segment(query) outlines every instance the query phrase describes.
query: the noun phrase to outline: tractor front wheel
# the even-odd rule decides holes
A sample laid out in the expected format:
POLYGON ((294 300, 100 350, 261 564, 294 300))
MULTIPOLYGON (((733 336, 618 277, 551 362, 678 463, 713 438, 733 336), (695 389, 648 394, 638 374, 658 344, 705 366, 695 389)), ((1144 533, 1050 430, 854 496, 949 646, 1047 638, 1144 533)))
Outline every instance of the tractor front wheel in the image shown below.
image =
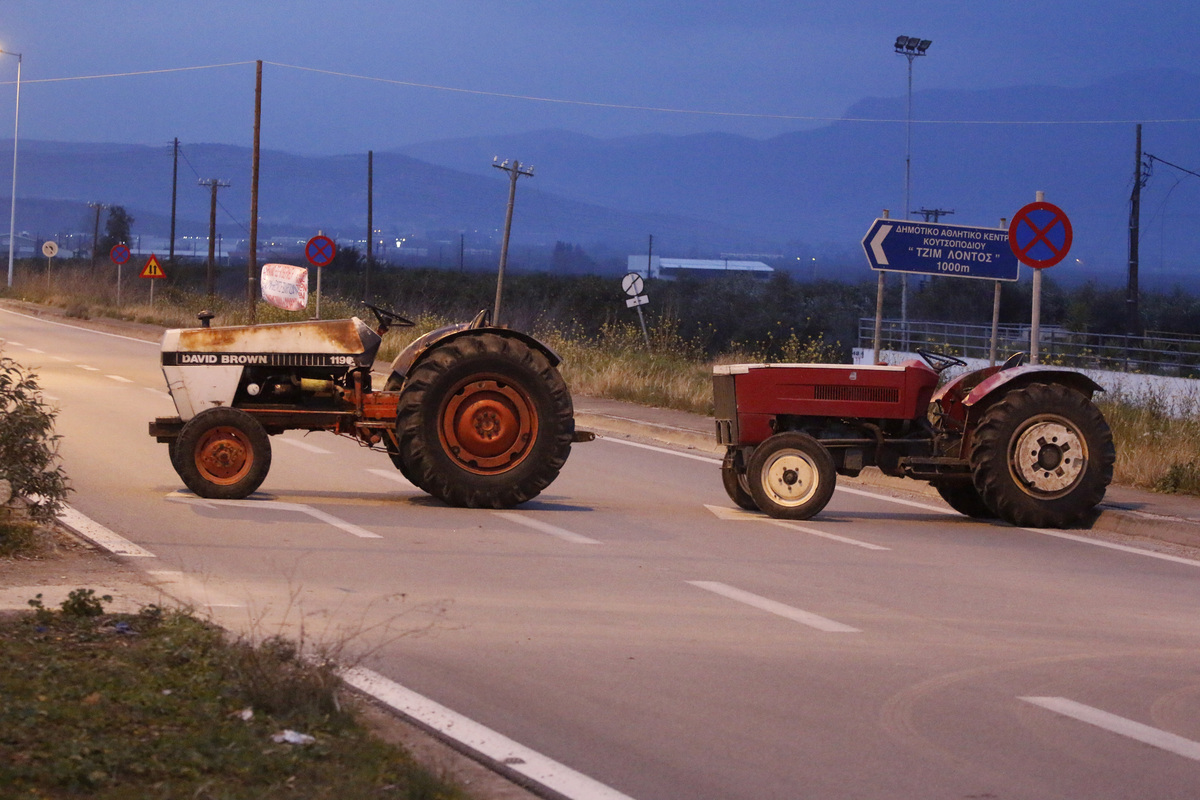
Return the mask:
POLYGON ((747 475, 751 496, 759 509, 776 518, 800 520, 808 519, 820 512, 831 498, 836 482, 836 470, 828 450, 813 437, 803 433, 786 432, 772 435, 755 449, 747 469, 747 475))
POLYGON ((567 459, 574 434, 573 404, 565 383, 546 355, 520 340, 493 333, 465 334, 437 346, 409 372, 400 399, 397 417, 400 463, 416 485, 450 505, 477 508, 507 508, 533 499, 555 479, 567 459))
POLYGON ((218 407, 202 411, 184 425, 175 444, 172 463, 184 483, 198 496, 210 499, 241 499, 254 492, 261 484, 269 471, 271 460, 271 448, 269 438, 262 425, 245 411, 226 407, 218 407))
POLYGON ((1012 391, 989 408, 976 429, 970 459, 974 484, 986 504, 1005 520, 1018 526, 1063 528, 1079 523, 1103 498, 1112 477, 1115 454, 1111 431, 1099 409, 1084 394, 1059 384, 1034 383, 1012 391))

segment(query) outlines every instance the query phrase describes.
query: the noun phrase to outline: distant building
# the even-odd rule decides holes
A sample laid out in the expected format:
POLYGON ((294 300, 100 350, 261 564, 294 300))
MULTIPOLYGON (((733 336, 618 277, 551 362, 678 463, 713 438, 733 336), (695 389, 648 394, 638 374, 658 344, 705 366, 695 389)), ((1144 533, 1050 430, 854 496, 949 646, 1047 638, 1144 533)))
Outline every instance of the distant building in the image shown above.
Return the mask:
POLYGON ((628 260, 628 270, 644 277, 665 280, 673 280, 684 275, 696 277, 716 277, 722 275, 739 275, 751 278, 765 279, 775 272, 772 267, 760 261, 725 259, 684 259, 653 256, 648 259, 646 255, 629 255, 628 260))

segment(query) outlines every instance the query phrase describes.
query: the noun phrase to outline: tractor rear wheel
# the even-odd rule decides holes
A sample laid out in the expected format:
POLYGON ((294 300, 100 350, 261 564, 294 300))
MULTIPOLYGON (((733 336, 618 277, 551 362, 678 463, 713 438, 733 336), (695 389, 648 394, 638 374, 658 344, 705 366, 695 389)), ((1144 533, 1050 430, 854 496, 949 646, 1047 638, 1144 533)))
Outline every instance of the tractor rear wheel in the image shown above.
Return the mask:
MULTIPOLYGON (((385 440, 387 452, 394 465, 401 473, 403 477, 419 489, 425 490, 418 482, 417 477, 408 467, 398 448, 392 445, 389 440, 385 440)), ((401 391, 404 382, 394 376, 390 376, 385 384, 384 391, 401 391)))
POLYGON ((271 465, 271 448, 269 438, 262 425, 245 411, 227 407, 217 407, 202 411, 184 425, 175 444, 172 463, 184 483, 198 496, 211 499, 241 499, 254 492, 265 479, 271 465))
POLYGON ((836 470, 828 450, 810 435, 796 432, 786 432, 772 435, 755 449, 747 469, 747 476, 751 495, 759 509, 776 518, 801 520, 810 518, 820 512, 831 498, 836 482, 836 470))
POLYGON ((399 403, 397 425, 401 462, 416 485, 450 505, 477 508, 507 508, 533 499, 556 478, 569 454, 574 434, 573 406, 567 386, 545 354, 514 338, 486 332, 462 335, 436 347, 408 373, 399 403))
POLYGON ((976 519, 992 519, 996 518, 996 513, 989 508, 974 485, 970 483, 950 483, 948 484, 934 484, 934 488, 946 503, 954 510, 966 516, 976 519))
POLYGON ((753 511, 759 510, 750 492, 750 487, 745 468, 742 464, 742 460, 736 448, 729 447, 722 461, 721 470, 722 483, 730 499, 740 508, 753 511))
POLYGON ((1004 520, 1018 526, 1063 528, 1079 523, 1103 498, 1112 477, 1115 454, 1111 431, 1099 409, 1083 394, 1060 384, 1035 383, 1013 390, 989 408, 976 428, 970 460, 975 485, 985 503, 1004 520))

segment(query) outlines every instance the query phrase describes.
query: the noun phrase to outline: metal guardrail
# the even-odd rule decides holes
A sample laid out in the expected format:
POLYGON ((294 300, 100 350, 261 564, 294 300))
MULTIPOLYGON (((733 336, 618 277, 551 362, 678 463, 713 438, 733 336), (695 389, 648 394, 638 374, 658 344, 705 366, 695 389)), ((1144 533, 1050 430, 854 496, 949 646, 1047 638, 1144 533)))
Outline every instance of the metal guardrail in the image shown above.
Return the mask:
MULTIPOLYGON (((1200 337, 1154 331, 1137 337, 1133 336, 1078 332, 1059 327, 1041 326, 1039 343, 1040 363, 1061 365, 1084 369, 1097 369, 1178 377, 1200 378, 1200 337)), ((925 348, 971 358, 988 359, 991 340, 991 325, 979 325, 883 319, 881 331, 882 349, 910 352, 916 348, 925 348)), ((997 332, 997 359, 1001 361, 1017 352, 1030 352, 1030 325, 999 325, 997 332)), ((875 318, 860 318, 858 334, 859 347, 870 350, 874 347, 875 318)))

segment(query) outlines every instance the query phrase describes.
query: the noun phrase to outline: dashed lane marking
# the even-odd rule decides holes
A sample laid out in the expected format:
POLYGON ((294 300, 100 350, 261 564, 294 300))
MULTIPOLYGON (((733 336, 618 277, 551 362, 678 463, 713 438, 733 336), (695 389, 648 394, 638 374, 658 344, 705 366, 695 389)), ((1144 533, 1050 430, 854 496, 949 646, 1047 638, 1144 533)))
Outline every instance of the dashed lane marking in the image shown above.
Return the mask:
POLYGON ((193 494, 176 491, 165 496, 165 500, 204 507, 229 507, 302 513, 360 538, 377 539, 384 537, 308 505, 278 501, 206 499, 193 494))
POLYGON ((834 534, 797 524, 789 521, 774 519, 760 512, 746 510, 739 508, 730 508, 705 504, 705 507, 719 519, 730 521, 753 521, 766 523, 785 528, 802 532, 814 536, 871 550, 888 551, 890 548, 834 534))
POLYGON ((280 437, 276 437, 274 441, 286 444, 313 454, 330 454, 331 451, 298 439, 280 437))
POLYGON ((417 487, 408 480, 397 470, 389 470, 373 468, 369 468, 364 471, 383 479, 416 489, 417 487))
POLYGON ((710 581, 686 581, 691 585, 750 606, 791 620, 824 632, 835 633, 861 633, 860 629, 817 615, 723 583, 710 581))
POLYGON ((1061 697, 1020 697, 1019 699, 1059 714, 1135 740, 1154 747, 1200 762, 1200 743, 1192 740, 1061 697))
POLYGON ((99 368, 88 365, 82 364, 76 364, 75 366, 86 371, 99 371, 99 368))
POLYGON ((556 537, 566 541, 578 544, 601 544, 599 541, 582 535, 541 521, 523 514, 512 512, 496 511, 495 515, 512 522, 556 537))
POLYGON ((134 381, 125 377, 117 375, 110 374, 105 376, 106 377, 117 382, 126 383, 133 383, 134 381))

